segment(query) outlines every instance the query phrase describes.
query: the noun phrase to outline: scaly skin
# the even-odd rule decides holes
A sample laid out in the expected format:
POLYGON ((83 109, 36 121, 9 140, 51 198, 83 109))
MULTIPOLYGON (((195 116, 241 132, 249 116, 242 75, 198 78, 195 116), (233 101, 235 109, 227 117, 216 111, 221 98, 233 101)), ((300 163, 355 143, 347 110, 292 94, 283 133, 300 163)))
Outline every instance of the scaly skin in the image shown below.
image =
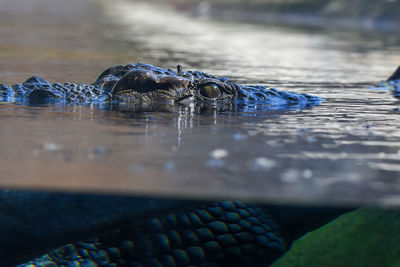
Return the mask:
POLYGON ((275 222, 255 206, 238 202, 227 201, 197 208, 191 211, 153 218, 140 225, 130 225, 99 237, 93 240, 65 245, 19 267, 36 266, 98 266, 108 267, 115 266, 245 266, 257 266, 268 264, 272 262, 286 251, 286 245, 275 222))
POLYGON ((232 100, 241 100, 245 101, 262 100, 265 104, 278 105, 296 105, 302 107, 317 105, 322 99, 311 95, 285 92, 263 86, 241 85, 235 83, 227 78, 214 76, 198 71, 190 71, 184 72, 179 64, 176 71, 170 69, 166 70, 147 64, 139 63, 135 65, 131 64, 112 67, 102 72, 92 85, 68 83, 51 83, 39 77, 33 76, 22 84, 16 84, 9 87, 0 83, 0 98, 9 102, 23 102, 27 101, 34 102, 52 99, 69 103, 109 103, 114 102, 137 103, 163 102, 168 104, 179 103, 202 103, 212 105, 217 105, 232 100))
POLYGON ((314 229, 348 210, 336 208, 288 207, 267 207, 263 208, 237 201, 225 201, 196 207, 183 212, 174 212, 164 216, 154 217, 141 223, 129 224, 118 228, 111 232, 102 234, 97 238, 65 245, 17 267, 31 267, 94 266, 109 267, 124 266, 266 266, 285 253, 292 241, 308 231, 314 229))
POLYGON ((350 209, 328 208, 267 206, 257 207, 244 203, 228 201, 213 204, 207 201, 170 199, 150 197, 136 197, 45 192, 36 192, 5 190, 0 190, 0 266, 14 266, 39 256, 47 252, 43 257, 37 258, 31 262, 37 266, 94 266, 93 261, 99 266, 134 266, 133 263, 148 263, 157 260, 163 262, 178 261, 177 267, 184 265, 178 263, 187 260, 196 265, 203 263, 213 266, 219 263, 236 263, 240 266, 249 265, 258 267, 260 262, 269 263, 284 253, 293 241, 305 233, 318 227, 350 209))

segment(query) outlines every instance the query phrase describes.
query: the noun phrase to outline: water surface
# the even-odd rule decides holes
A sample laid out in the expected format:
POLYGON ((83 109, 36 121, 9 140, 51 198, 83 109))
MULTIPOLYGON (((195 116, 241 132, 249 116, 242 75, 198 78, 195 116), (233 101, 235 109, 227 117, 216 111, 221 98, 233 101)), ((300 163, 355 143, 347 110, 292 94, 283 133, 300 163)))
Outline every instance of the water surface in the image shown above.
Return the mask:
POLYGON ((321 105, 306 110, 276 109, 264 105, 246 106, 234 111, 178 106, 153 110, 104 108, 93 106, 64 106, 60 105, 30 106, 7 103, 0 104, 0 153, 1 185, 9 187, 59 189, 86 191, 115 192, 193 197, 228 197, 271 202, 290 201, 313 203, 359 203, 400 204, 400 127, 395 109, 399 104, 389 91, 368 89, 374 84, 388 77, 399 63, 400 38, 396 35, 370 32, 347 32, 220 22, 192 18, 169 9, 131 1, 103 2, 99 4, 89 3, 80 4, 74 19, 61 15, 50 8, 45 12, 47 20, 28 11, 28 22, 37 34, 26 35, 29 30, 19 19, 12 23, 1 18, 0 29, 6 36, 0 44, 8 53, 0 53, 0 79, 8 84, 20 82, 36 73, 52 81, 90 82, 108 65, 142 61, 162 67, 172 67, 181 63, 186 70, 195 69, 232 78, 241 83, 261 84, 285 90, 313 94, 326 99, 321 105), (86 23, 62 41, 63 29, 76 25, 78 21, 86 23), (10 34, 17 27, 21 35, 10 34))

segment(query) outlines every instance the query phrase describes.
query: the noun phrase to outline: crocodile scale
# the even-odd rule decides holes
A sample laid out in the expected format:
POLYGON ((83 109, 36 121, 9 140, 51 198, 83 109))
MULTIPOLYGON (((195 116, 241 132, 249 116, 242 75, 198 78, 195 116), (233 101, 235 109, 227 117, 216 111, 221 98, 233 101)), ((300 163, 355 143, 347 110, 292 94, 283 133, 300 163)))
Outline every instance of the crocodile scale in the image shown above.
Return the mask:
POLYGON ((73 267, 79 266, 83 267, 96 266, 105 267, 128 266, 257 266, 262 263, 267 264, 272 262, 286 251, 286 244, 276 223, 258 207, 238 201, 225 201, 193 209, 195 210, 153 218, 138 225, 130 225, 99 237, 95 239, 66 245, 61 247, 25 264, 18 265, 18 267, 54 267, 58 266, 73 267))

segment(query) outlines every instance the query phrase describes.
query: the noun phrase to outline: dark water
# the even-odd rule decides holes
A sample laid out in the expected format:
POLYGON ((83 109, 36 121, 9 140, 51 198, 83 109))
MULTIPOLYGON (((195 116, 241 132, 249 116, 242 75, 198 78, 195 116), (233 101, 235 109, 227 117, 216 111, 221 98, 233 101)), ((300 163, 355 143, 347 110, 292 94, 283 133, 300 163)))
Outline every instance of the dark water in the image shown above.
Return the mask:
POLYGON ((217 198, 248 199, 266 203, 357 204, 400 205, 400 129, 398 107, 400 102, 386 90, 375 90, 368 88, 387 78, 400 62, 400 36, 388 33, 337 31, 230 23, 195 19, 163 7, 121 0, 83 3, 73 1, 67 5, 70 11, 61 12, 56 5, 41 1, 23 10, 18 0, 11 5, 0 5, 0 33, 5 37, 0 40, 0 80, 8 84, 21 82, 35 73, 52 81, 91 82, 101 71, 110 65, 141 61, 163 67, 172 67, 181 63, 186 70, 195 69, 218 75, 230 77, 241 83, 261 84, 291 91, 313 94, 326 99, 321 105, 306 110, 278 110, 262 105, 245 107, 236 111, 223 111, 190 107, 170 107, 159 110, 112 110, 89 106, 28 106, 6 103, 0 103, 0 182, 3 187, 68 190, 91 192, 133 193, 192 198, 217 198))

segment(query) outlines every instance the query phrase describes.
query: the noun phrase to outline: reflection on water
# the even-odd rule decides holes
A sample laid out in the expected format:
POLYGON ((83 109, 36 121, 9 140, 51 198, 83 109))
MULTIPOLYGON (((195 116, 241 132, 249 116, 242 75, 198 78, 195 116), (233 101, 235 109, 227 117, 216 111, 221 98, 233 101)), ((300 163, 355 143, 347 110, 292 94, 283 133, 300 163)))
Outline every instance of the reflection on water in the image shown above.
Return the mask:
MULTIPOLYGON (((333 201, 354 203, 366 202, 395 204, 399 201, 396 195, 400 190, 397 177, 400 152, 396 122, 391 116, 398 116, 390 110, 393 101, 388 94, 376 103, 371 99, 367 102, 350 100, 331 102, 307 110, 254 110, 218 111, 214 109, 182 106, 166 106, 152 111, 136 109, 133 113, 129 107, 117 110, 104 110, 94 107, 62 106, 29 107, 6 104, 0 105, 2 126, 0 144, 4 149, 0 153, 3 176, 2 183, 10 185, 89 190, 135 192, 141 191, 188 196, 194 194, 201 197, 206 191, 209 196, 243 197, 262 200, 333 201), (64 173, 62 179, 54 180, 60 172, 64 173), (17 162, 26 168, 14 168, 17 162)), ((360 87, 352 90, 366 90, 360 87)))

